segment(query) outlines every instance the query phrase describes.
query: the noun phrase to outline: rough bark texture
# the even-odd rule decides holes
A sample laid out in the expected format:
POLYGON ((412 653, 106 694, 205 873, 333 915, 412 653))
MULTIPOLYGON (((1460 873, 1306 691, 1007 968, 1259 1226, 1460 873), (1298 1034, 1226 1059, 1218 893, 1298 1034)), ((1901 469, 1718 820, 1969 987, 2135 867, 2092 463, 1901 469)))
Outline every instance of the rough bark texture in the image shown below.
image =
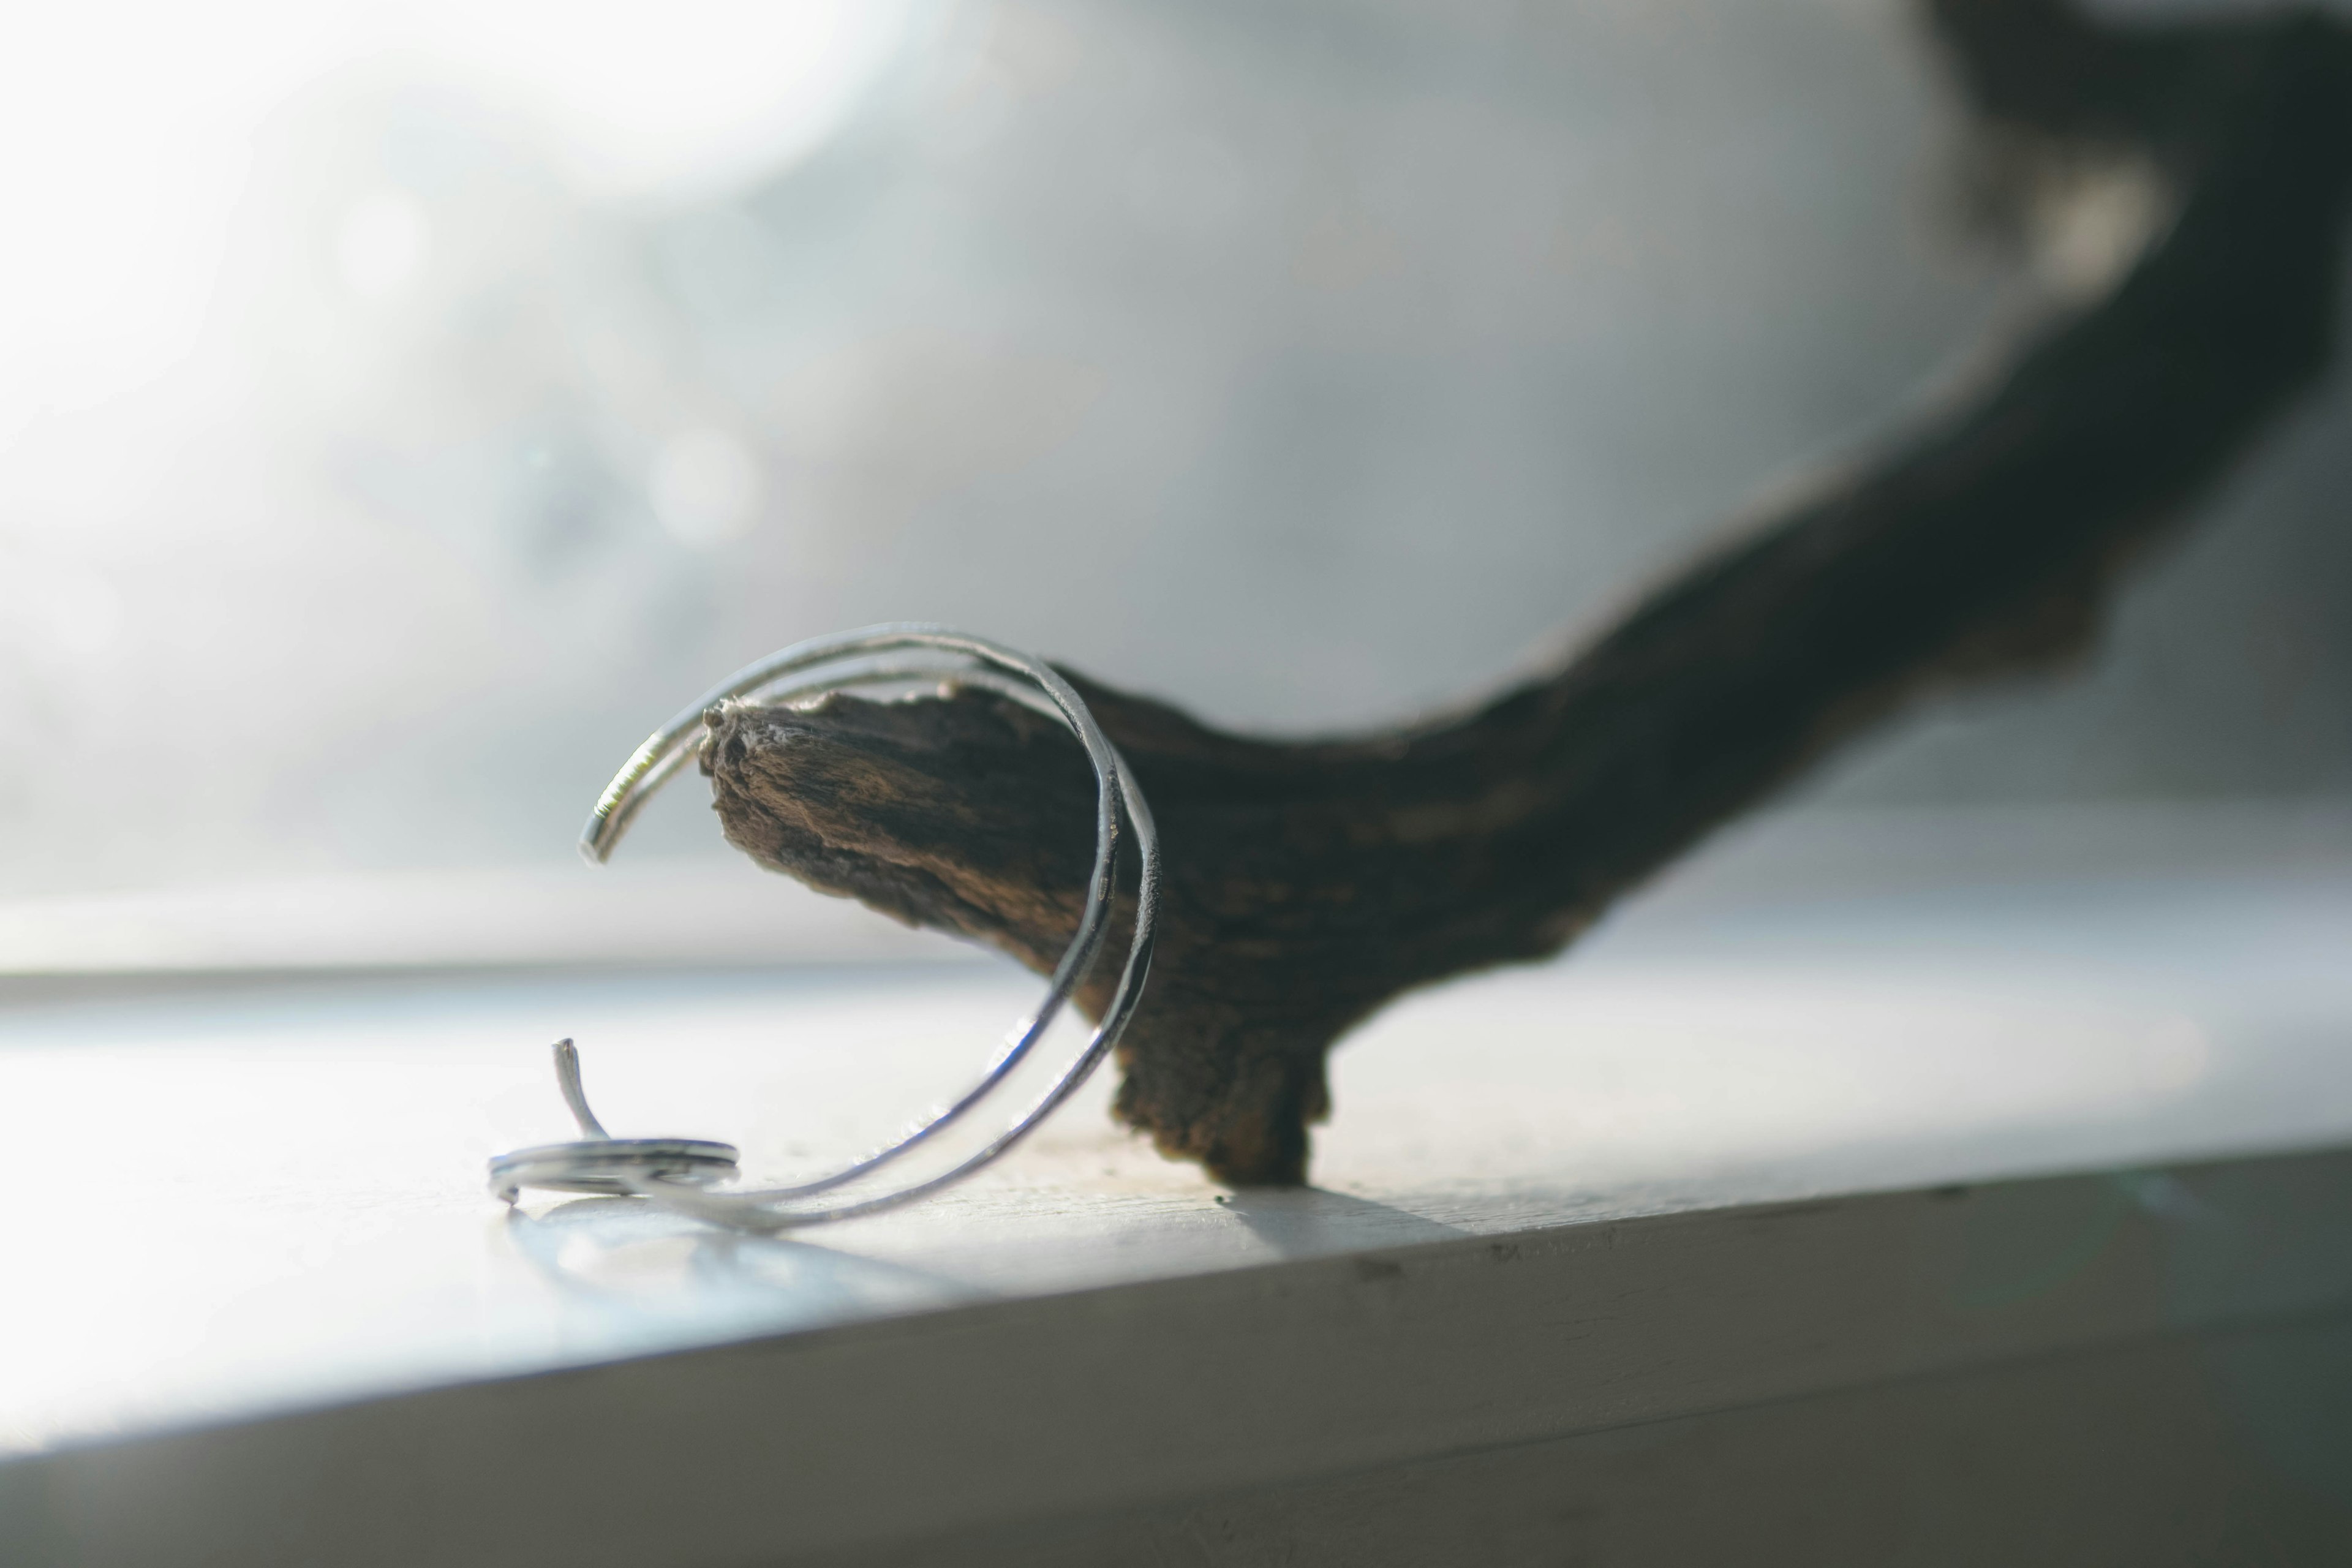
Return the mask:
MULTIPOLYGON (((1937 0, 1931 11, 1982 114, 2037 136, 2126 141, 2160 157, 2185 193, 2175 225, 2108 299, 2025 350, 1998 383, 1873 466, 1685 569, 1559 669, 1442 722, 1345 741, 1286 743, 1221 734, 1161 704, 1074 678, 1149 793, 1168 858, 1163 932, 1146 1002, 1123 1044, 1118 1115, 1228 1183, 1297 1183, 1306 1177, 1308 1125, 1328 1110, 1324 1056, 1338 1036, 1398 993, 1465 970, 1554 952, 1622 893, 1823 753, 1932 686, 2049 663, 2084 644, 2113 573, 2204 493, 2324 363, 2330 345, 2343 190, 2352 163, 2352 54, 2343 29, 2311 16, 2128 34, 2093 26, 2051 0, 1937 0)), ((898 917, 993 944, 1044 971, 1072 931, 1090 847, 1090 779, 1077 748, 1059 729, 992 695, 959 690, 896 705, 837 698, 808 711, 733 706, 713 716, 705 762, 728 838, 767 866, 898 917)))

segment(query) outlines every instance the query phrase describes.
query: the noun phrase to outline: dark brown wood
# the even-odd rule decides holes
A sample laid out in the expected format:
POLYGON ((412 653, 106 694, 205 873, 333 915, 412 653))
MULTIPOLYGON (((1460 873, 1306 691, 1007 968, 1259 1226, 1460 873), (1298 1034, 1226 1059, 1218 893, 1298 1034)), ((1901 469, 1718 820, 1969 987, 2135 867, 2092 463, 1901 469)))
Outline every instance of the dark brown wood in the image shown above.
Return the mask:
MULTIPOLYGON (((1687 566, 1564 665, 1472 710, 1406 730, 1342 740, 1281 742, 1224 735, 1160 703, 1074 678, 1135 771, 1160 820, 1168 864, 1162 935, 1148 996, 1124 1043, 1118 1112, 1161 1148, 1236 1184, 1304 1181, 1310 1124, 1329 1110, 1324 1056, 1340 1034, 1399 993, 1464 971, 1553 953, 1618 897, 1836 745, 1937 686, 2046 666, 2084 647, 2115 571, 2182 516, 2324 366, 2332 335, 2344 188, 2352 161, 2352 50, 2341 27, 2307 16, 2219 28, 2115 33, 2045 0, 1938 0, 1932 11, 1985 115, 2040 135, 2133 138, 2158 153, 2186 192, 2174 226, 2107 300, 2025 349, 1999 381, 1855 476, 1687 566)), ((898 705, 835 698, 810 711, 730 707, 713 716, 705 762, 727 837, 764 865, 897 916, 993 945, 1044 971, 1073 930, 1090 847, 1090 779, 1078 750, 1058 728, 989 694, 961 690, 898 705)))

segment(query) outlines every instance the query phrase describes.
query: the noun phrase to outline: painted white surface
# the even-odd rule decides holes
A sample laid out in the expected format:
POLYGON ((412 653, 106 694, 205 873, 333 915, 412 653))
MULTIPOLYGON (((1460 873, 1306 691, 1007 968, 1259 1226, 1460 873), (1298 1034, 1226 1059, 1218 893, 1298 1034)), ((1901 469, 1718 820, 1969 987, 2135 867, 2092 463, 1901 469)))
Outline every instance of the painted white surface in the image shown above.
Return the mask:
POLYGON ((355 980, 27 994, 7 1011, 0 1062, 0 1145, 26 1173, 10 1229, 16 1287, 0 1293, 0 1447, 17 1454, 121 1433, 1003 1298, 1611 1215, 2340 1142, 2352 1128, 2352 885, 2321 879, 1843 901, 1687 928, 1679 942, 1607 934, 1569 963, 1479 979, 1410 1000, 1366 1028, 1336 1059, 1337 1121, 1318 1135, 1316 1192, 1227 1195, 1110 1125, 1105 1079, 998 1172, 922 1209, 791 1239, 738 1239, 611 1203, 541 1205, 511 1221, 480 1190, 488 1153, 567 1132, 546 1068, 547 1038, 577 1036, 600 1110, 616 1131, 717 1136, 740 1142, 755 1179, 856 1150, 974 1068, 1032 990, 1021 977, 980 968, 355 980))
POLYGON ((1570 1224, 1502 1237, 1443 1239, 874 1321, 54 1453, 0 1468, 0 1555, 15 1568, 305 1568, 425 1562, 451 1568, 722 1568, 743 1563, 1074 1563, 1558 1565, 1560 1562, 1855 1563, 2343 1562, 2352 1533, 2342 1459, 2352 1405, 2352 1153, 2331 1152, 1570 1224), (1292 1549, 1332 1479, 1384 1490, 1352 1531, 1292 1549), (1605 1459, 1672 1447, 1671 1426, 1697 1440, 1678 1477, 1605 1459), (1433 1497, 1428 1465, 1486 1460, 1486 1485, 1433 1497), (1515 1514, 1516 1550, 1415 1550, 1434 1533, 1468 1542, 1515 1514), (2242 1528, 2239 1551, 2207 1551, 2216 1506, 2242 1528), (1954 1532, 1937 1517, 1956 1506, 1993 1529, 1954 1532), (1684 1525, 1712 1511, 1713 1549, 1694 1547, 1684 1525), (2158 1551, 2129 1549, 2158 1521, 2172 1527, 2158 1551), (2032 1542, 2031 1551, 1989 1549, 1986 1534, 2032 1542))

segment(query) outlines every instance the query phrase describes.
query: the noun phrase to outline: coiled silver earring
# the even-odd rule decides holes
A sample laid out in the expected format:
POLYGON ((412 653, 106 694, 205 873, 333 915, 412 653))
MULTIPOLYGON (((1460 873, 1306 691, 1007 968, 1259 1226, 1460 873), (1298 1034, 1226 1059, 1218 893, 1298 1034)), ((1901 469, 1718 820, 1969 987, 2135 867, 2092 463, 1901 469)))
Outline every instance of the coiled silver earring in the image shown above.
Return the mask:
POLYGON ((1013 1028, 1003 1047, 972 1088, 887 1145, 823 1178, 763 1190, 719 1190, 738 1173, 739 1152, 731 1145, 700 1139, 612 1139, 589 1107, 581 1082, 578 1051, 568 1038, 553 1047, 559 1088, 581 1131, 581 1140, 517 1150, 489 1162, 491 1193, 511 1205, 523 1188, 639 1196, 706 1221, 760 1233, 848 1219, 908 1204, 974 1173, 1013 1148, 1084 1083, 1116 1044, 1139 1003, 1150 963, 1160 873, 1155 828, 1142 793, 1078 694, 1048 664, 990 640, 931 625, 889 625, 803 641, 739 670, 647 739, 607 786, 583 829, 579 847, 593 864, 605 863, 644 803, 699 752, 708 737, 705 714, 727 700, 785 703, 846 690, 909 687, 940 678, 990 689, 1064 722, 1085 749, 1097 778, 1096 849, 1079 928, 1054 971, 1044 1001, 1013 1028), (1092 969, 1107 939, 1113 910, 1120 842, 1131 832, 1139 864, 1133 933, 1118 984, 1082 1051, 1001 1132, 944 1171, 894 1184, 878 1178, 992 1100, 1030 1054, 1092 969))

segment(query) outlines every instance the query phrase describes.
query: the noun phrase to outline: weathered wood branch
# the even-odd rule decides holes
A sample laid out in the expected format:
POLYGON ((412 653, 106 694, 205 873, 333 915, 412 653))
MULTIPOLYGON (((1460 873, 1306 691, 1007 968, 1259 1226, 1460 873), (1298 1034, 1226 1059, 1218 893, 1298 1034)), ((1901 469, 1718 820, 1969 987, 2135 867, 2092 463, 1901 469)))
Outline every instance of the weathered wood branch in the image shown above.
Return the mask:
MULTIPOLYGON (((2106 300, 2024 351, 2000 382, 1869 468, 1690 565, 1562 667, 1462 715, 1393 733, 1296 744, 1224 735, 1155 701, 1076 679, 1150 794, 1168 858, 1163 933, 1146 1005, 1125 1039, 1118 1115, 1229 1183, 1303 1181, 1309 1124, 1328 1110, 1324 1055, 1339 1035, 1399 993, 1465 970, 1553 952, 1627 890, 1822 754, 1933 687, 2051 663, 2084 647, 2113 574, 2200 500, 2325 363, 2332 333, 2342 200, 2352 157, 2352 51, 2343 29, 2307 16, 2198 32, 2112 33, 2047 0, 1939 0, 1932 8, 1983 111, 2054 135, 2134 137, 2160 151, 2187 192, 2174 226, 2106 300)), ((836 699, 808 711, 733 707, 715 716, 705 763, 728 838, 765 865, 900 918, 989 942, 1042 971, 1073 929, 1089 847, 1087 769, 1062 731, 995 697, 968 689, 897 705, 836 699)))

